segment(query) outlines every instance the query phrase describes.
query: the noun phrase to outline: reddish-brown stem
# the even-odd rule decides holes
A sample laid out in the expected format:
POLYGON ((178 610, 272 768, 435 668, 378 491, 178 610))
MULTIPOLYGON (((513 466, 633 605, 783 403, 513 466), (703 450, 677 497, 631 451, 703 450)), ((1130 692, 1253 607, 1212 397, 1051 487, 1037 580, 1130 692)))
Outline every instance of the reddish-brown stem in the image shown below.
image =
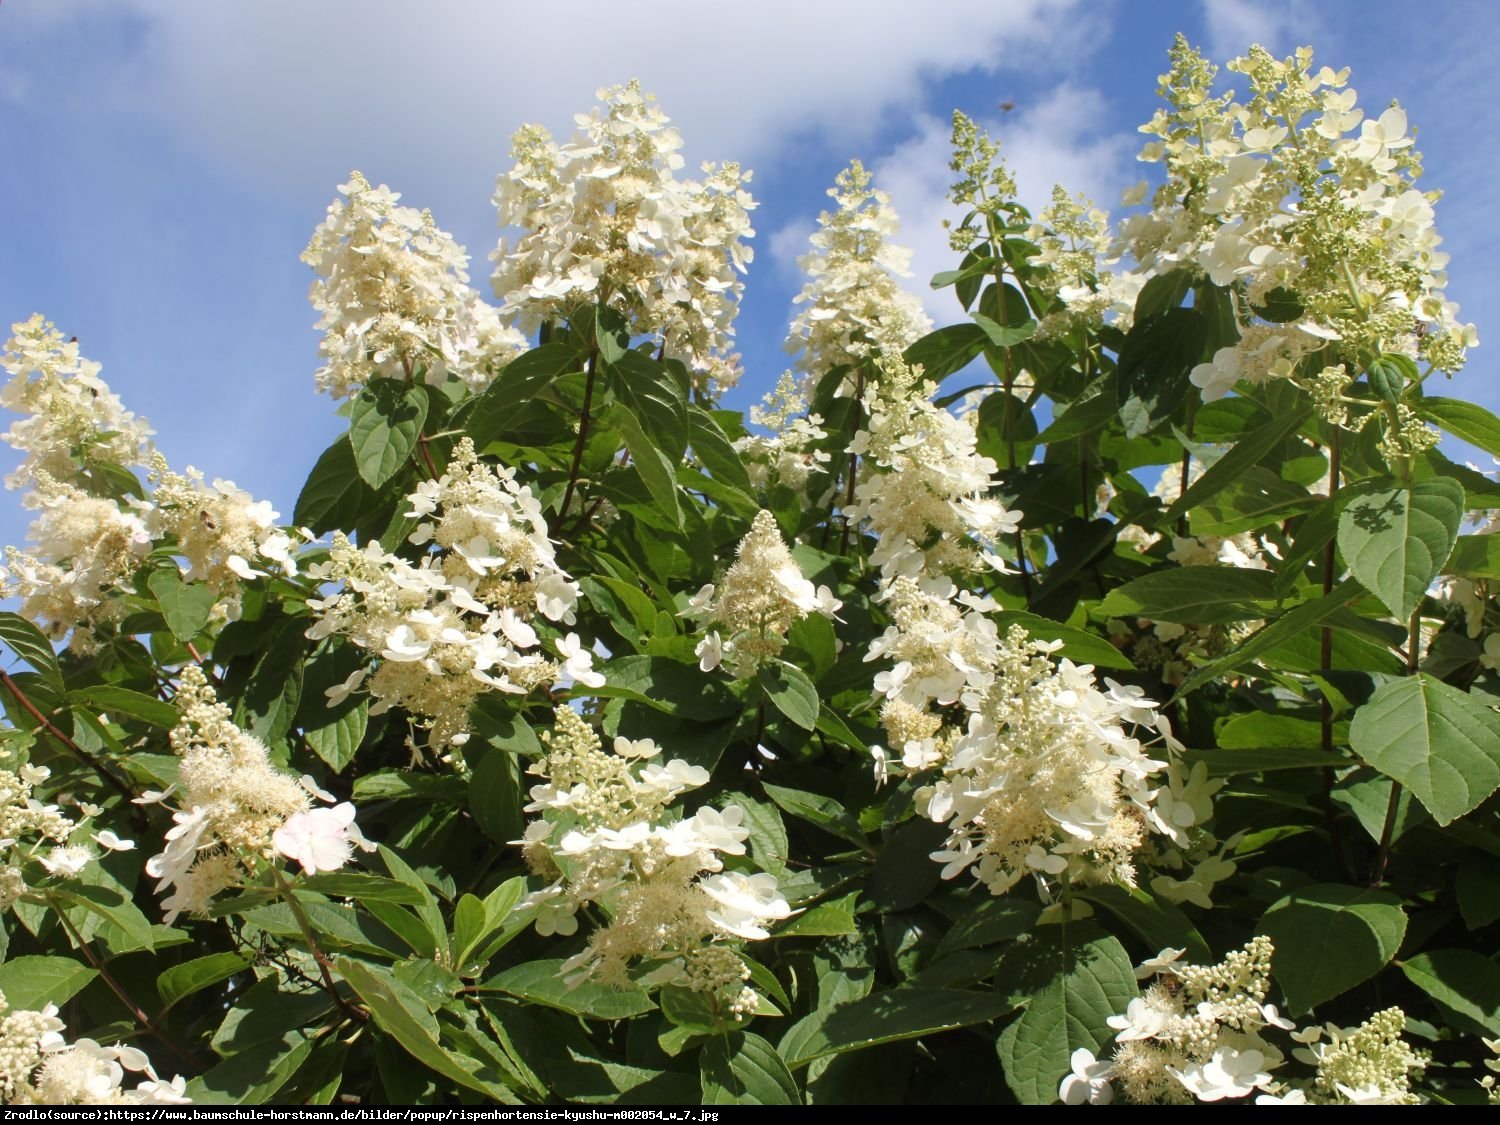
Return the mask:
POLYGON ((107 768, 102 761, 85 750, 53 723, 49 717, 39 710, 9 674, 0 669, 0 681, 15 697, 21 705, 37 722, 41 727, 128 799, 132 799, 135 795, 131 787, 107 768))
POLYGON ((129 995, 109 970, 106 962, 101 960, 69 919, 64 911, 49 899, 49 903, 76 946, 106 985, 146 1033, 165 1045, 194 1071, 206 1070, 206 1064, 156 1027, 155 1022, 129 995))

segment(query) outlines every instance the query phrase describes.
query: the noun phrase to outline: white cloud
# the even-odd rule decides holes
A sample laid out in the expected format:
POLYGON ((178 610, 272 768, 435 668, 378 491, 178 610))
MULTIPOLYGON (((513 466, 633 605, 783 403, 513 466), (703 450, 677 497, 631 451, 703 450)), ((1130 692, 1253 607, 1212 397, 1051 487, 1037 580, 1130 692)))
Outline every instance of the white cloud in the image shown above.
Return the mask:
MULTIPOLYGON (((354 163, 422 203, 471 205, 507 161, 510 133, 524 121, 539 120, 562 132, 572 130, 570 114, 593 105, 595 88, 639 76, 681 128, 694 159, 767 160, 787 138, 808 132, 857 142, 920 102, 925 82, 971 71, 1037 66, 1071 57, 1075 37, 1068 27, 1073 0, 950 0, 938 18, 917 18, 898 0, 757 0, 753 3, 676 0, 641 0, 630 6, 587 0, 554 11, 474 0, 415 5, 405 0, 264 0, 254 5, 182 3, 178 0, 127 0, 111 9, 78 0, 59 8, 92 23, 127 11, 136 22, 90 97, 107 97, 159 118, 195 145, 259 185, 300 194, 331 189, 354 163)), ((65 35, 55 8, 40 31, 65 35)))
MULTIPOLYGON (((1108 211, 1117 203, 1121 191, 1132 179, 1129 160, 1137 139, 1127 134, 1096 132, 1101 122, 1107 121, 1105 97, 1097 90, 1064 85, 1039 103, 983 124, 1001 143, 1001 153, 1016 180, 1019 200, 1034 213, 1047 204, 1053 185, 1060 183, 1073 194, 1083 193, 1108 211)), ((957 265, 941 222, 962 218, 946 199, 952 175, 948 170, 950 123, 929 118, 923 120, 916 135, 874 165, 876 185, 889 192, 903 223, 897 240, 913 249, 911 288, 922 293, 925 307, 938 323, 952 320, 958 312, 951 290, 931 291, 926 284, 932 275, 957 265)))
POLYGON ((1203 12, 1207 36, 1206 49, 1211 60, 1220 64, 1231 58, 1243 55, 1251 45, 1259 44, 1280 57, 1288 56, 1296 47, 1322 40, 1318 33, 1320 21, 1311 6, 1296 0, 1203 0, 1203 12))

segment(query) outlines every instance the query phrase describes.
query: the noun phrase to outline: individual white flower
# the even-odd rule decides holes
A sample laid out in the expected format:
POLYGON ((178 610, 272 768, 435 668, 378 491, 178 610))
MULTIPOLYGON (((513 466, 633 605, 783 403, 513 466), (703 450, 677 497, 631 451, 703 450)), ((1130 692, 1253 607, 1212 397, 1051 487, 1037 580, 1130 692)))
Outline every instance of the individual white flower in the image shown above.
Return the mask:
POLYGON ((765 873, 745 874, 738 872, 723 872, 700 880, 698 887, 719 905, 719 909, 706 912, 708 919, 726 932, 752 941, 769 937, 769 932, 759 923, 789 918, 792 912, 785 899, 780 895, 775 877, 765 873))
POLYGON ((1203 1063, 1193 1063, 1172 1072, 1184 1086, 1200 1101, 1217 1101, 1226 1098, 1243 1097, 1271 1081, 1271 1075, 1265 1070, 1266 1058, 1262 1051, 1252 1049, 1240 1051, 1230 1047, 1220 1047, 1203 1063))
POLYGON ((105 829, 95 834, 92 838, 102 847, 111 851, 125 851, 134 850, 136 846, 135 841, 120 838, 114 831, 105 829))
POLYGON ((699 658, 699 666, 701 671, 708 672, 718 667, 722 660, 723 654, 722 642, 718 632, 714 631, 707 634, 695 647, 694 652, 699 658))
POLYGON ((1071 1105, 1091 1104, 1099 1105, 1112 1103, 1114 1092, 1110 1080, 1114 1067, 1107 1061, 1098 1061, 1091 1050, 1081 1047, 1074 1050, 1070 1058, 1071 1072, 1062 1079, 1057 1095, 1064 1104, 1071 1105))
POLYGON ((1116 1030, 1116 1042, 1151 1039, 1159 1034, 1168 1024, 1171 1018, 1170 1013, 1152 1005, 1144 998, 1137 997, 1131 1000, 1124 1015, 1108 1017, 1107 1024, 1116 1030))
POLYGON ((1186 952, 1186 948, 1176 948, 1168 947, 1161 950, 1155 957, 1149 958, 1139 964, 1135 970, 1136 980, 1142 980, 1161 973, 1174 973, 1173 965, 1181 959, 1186 952))
POLYGON ((330 708, 338 707, 362 684, 368 673, 367 669, 359 668, 349 674, 341 683, 326 689, 324 693, 327 704, 330 708))
POLYGON ((556 648, 565 661, 564 671, 576 681, 587 687, 603 687, 606 681, 603 675, 593 670, 593 653, 582 647, 582 642, 576 633, 570 633, 556 641, 556 648))
POLYGON ((1192 370, 1189 377, 1193 385, 1201 389, 1204 401, 1214 401, 1228 394, 1240 377, 1240 351, 1234 347, 1222 347, 1217 350, 1210 362, 1197 364, 1192 370))
POLYGON ((279 854, 299 863, 306 874, 338 870, 348 862, 351 854, 351 828, 356 814, 352 803, 344 802, 329 808, 317 808, 292 814, 273 834, 272 841, 279 854))
POLYGON ((86 848, 76 846, 52 848, 45 856, 40 857, 40 863, 51 874, 71 877, 80 873, 95 856, 86 848))

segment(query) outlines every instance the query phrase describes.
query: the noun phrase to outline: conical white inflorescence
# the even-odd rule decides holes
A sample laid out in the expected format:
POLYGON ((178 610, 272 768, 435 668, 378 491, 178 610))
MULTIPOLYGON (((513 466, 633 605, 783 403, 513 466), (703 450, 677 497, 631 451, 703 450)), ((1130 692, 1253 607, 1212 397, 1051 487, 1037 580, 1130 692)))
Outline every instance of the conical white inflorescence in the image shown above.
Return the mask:
POLYGON ((602 300, 625 315, 630 333, 658 337, 667 357, 684 360, 699 381, 727 387, 739 376, 729 349, 745 268, 754 255, 744 241, 753 236, 748 213, 756 204, 742 185, 750 179, 736 164, 703 165, 703 181, 680 178, 682 138, 637 82, 597 92, 603 105, 576 118, 580 130, 573 141, 559 145, 542 126, 525 126, 513 138, 514 168, 498 177, 495 199, 501 226, 522 229, 516 240, 502 239, 494 254, 494 293, 503 300, 502 315, 529 334, 545 321, 567 318, 578 305, 602 300))

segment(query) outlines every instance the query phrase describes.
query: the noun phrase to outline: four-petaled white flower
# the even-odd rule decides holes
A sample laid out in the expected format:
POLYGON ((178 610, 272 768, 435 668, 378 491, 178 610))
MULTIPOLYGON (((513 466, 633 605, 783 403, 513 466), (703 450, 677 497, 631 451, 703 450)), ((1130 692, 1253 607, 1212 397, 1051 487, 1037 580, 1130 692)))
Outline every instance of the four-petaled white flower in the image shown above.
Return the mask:
POLYGON ((1113 1073, 1113 1066, 1110 1062, 1097 1060, 1090 1050, 1080 1047, 1070 1055, 1071 1072, 1063 1078, 1059 1086, 1058 1097, 1064 1104, 1071 1105, 1091 1104, 1098 1105, 1109 1104, 1113 1099, 1114 1092, 1109 1080, 1113 1073))
POLYGON ((309 874, 338 870, 348 862, 353 844, 358 843, 365 847, 365 841, 354 825, 355 807, 345 801, 330 808, 317 808, 293 814, 273 833, 272 843, 280 854, 300 864, 304 873, 309 874))

